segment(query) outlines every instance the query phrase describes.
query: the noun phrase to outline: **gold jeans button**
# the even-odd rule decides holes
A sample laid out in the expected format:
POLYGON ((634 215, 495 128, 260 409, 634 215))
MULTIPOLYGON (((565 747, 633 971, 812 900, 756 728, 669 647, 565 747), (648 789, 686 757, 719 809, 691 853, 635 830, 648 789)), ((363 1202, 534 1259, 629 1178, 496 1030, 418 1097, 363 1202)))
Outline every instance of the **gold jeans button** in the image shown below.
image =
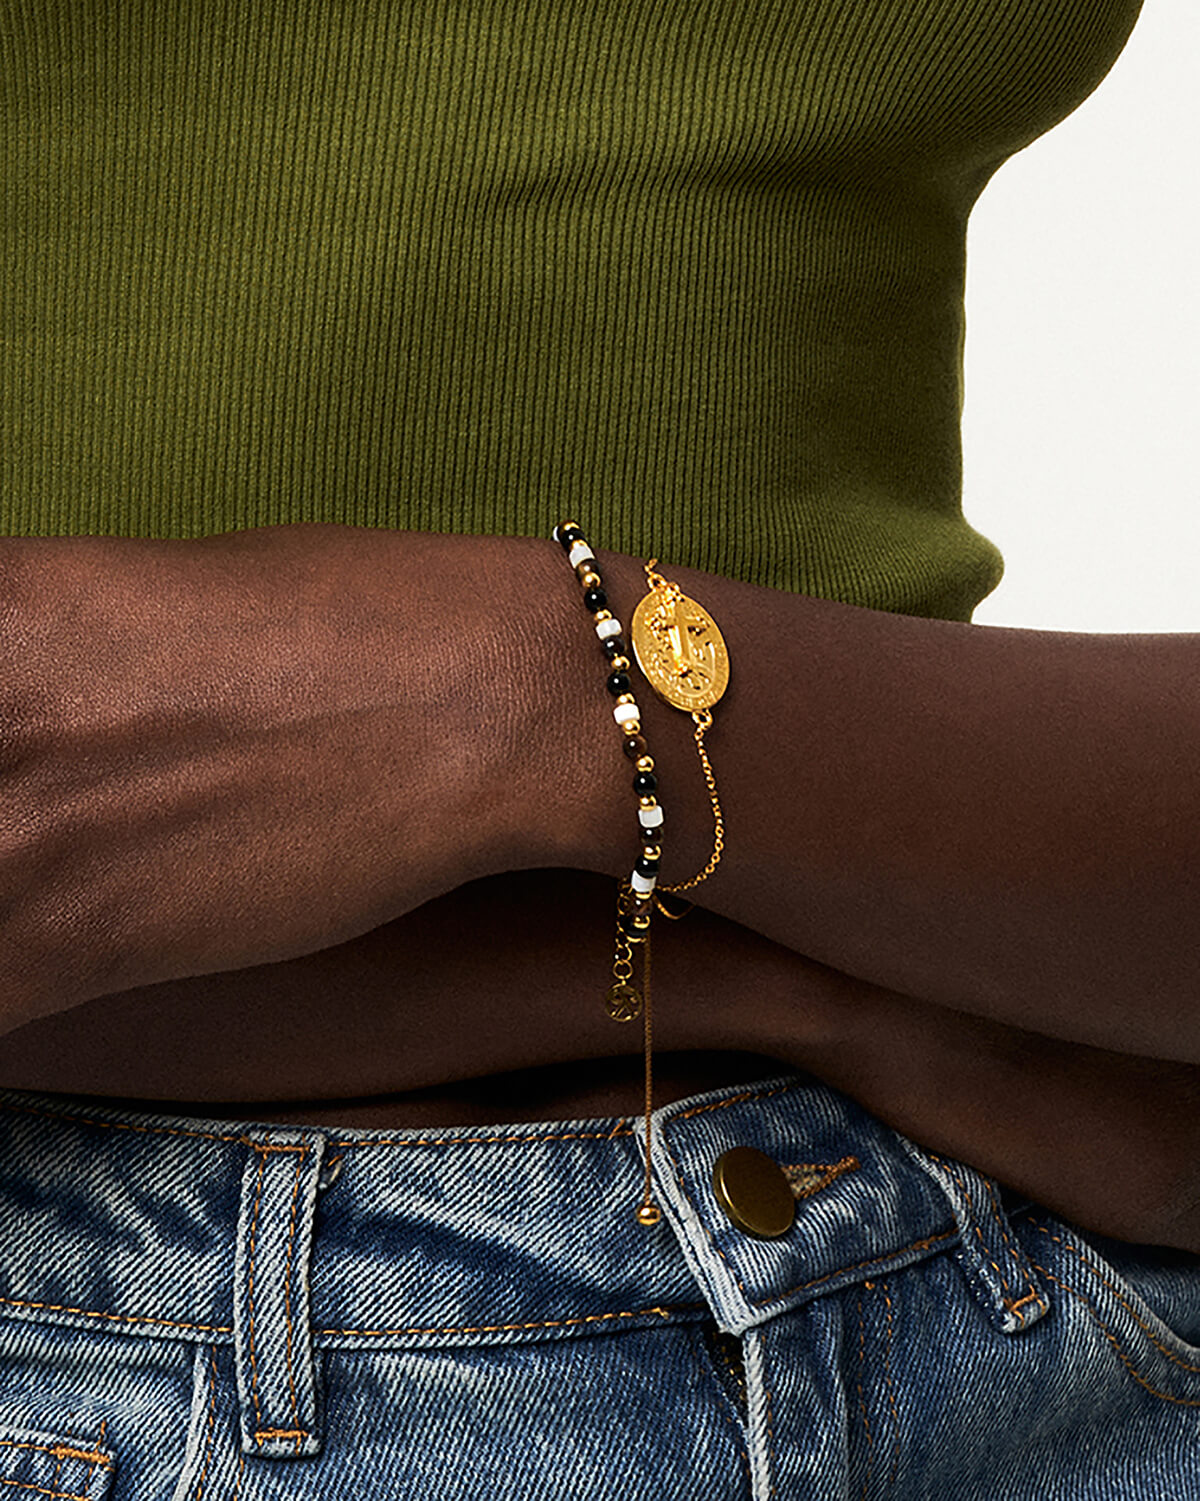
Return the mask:
POLYGON ((731 1222, 746 1233, 762 1238, 774 1238, 784 1235, 792 1226, 795 1214, 795 1198, 788 1180, 779 1164, 762 1152, 752 1147, 741 1146, 725 1151, 713 1165, 713 1186, 716 1198, 731 1222))

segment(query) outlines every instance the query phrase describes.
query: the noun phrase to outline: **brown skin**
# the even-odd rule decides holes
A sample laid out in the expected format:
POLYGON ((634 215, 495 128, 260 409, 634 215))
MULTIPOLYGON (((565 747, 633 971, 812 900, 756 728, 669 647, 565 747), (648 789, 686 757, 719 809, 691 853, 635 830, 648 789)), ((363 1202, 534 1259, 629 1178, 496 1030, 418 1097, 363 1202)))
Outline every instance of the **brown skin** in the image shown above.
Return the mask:
MULTIPOLYGON (((558 549, 540 541, 291 526, 179 544, 96 538, 5 541, 0 819, 0 965, 9 1033, 0 1049, 3 1084, 184 1103, 209 1112, 361 1124, 523 1118, 640 1109, 640 1028, 616 1028, 598 1007, 610 952, 612 879, 628 864, 633 805, 591 634, 558 549), (551 1064, 549 1087, 537 1074, 455 1090, 455 1082, 551 1064)), ((1069 1216, 1106 1233, 1198 1250, 1195 1030, 1180 992, 1196 960, 1184 937, 1164 956, 1159 937, 1186 899, 1186 780, 1140 775, 1149 750, 1192 729, 1179 687, 1190 637, 1094 638, 998 631, 864 611, 670 569, 722 622, 736 675, 710 739, 732 837, 703 909, 656 931, 658 1102, 783 1065, 809 1068, 920 1141, 974 1162, 1069 1216), (1133 908, 1114 931, 1086 814, 1104 787, 1107 852, 1133 908), (1113 1053, 1036 1036, 1035 1031, 1119 1046, 1113 1053), (1122 1057, 1125 1049, 1175 1057, 1173 1064, 1122 1057)), ((707 812, 687 722, 639 690, 669 816, 667 880, 704 864, 707 812)), ((638 560, 600 554, 615 600, 637 597, 638 560)))

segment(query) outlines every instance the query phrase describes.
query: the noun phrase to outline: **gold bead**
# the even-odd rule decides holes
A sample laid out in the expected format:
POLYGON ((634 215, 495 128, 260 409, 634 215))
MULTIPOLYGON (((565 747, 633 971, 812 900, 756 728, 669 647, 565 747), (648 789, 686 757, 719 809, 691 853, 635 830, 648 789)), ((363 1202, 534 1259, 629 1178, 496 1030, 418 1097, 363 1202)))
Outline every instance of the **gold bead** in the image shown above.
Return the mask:
POLYGON ((560 534, 570 529, 582 531, 579 523, 573 520, 567 520, 559 524, 559 530, 560 534))
POLYGON ((656 860, 661 858, 661 846, 655 845, 644 845, 642 851, 643 857, 647 859, 656 860))
POLYGON ((600 575, 594 572, 589 570, 580 577, 581 585, 584 589, 600 585, 601 581, 600 575))
POLYGON ((639 796, 639 804, 641 808, 646 809, 652 808, 657 806, 657 799, 652 795, 639 796))
POLYGON ((630 660, 626 657, 620 655, 611 659, 609 663, 610 668, 615 671, 621 671, 628 670, 631 665, 630 660))
POLYGON ((602 608, 592 613, 592 620, 597 623, 606 620, 612 619, 612 612, 606 608, 602 608))
POLYGON ((625 723, 621 728, 625 737, 632 737, 640 733, 641 729, 640 720, 634 719, 625 723))
MULTIPOLYGON (((625 693, 617 696, 615 700, 616 705, 629 704, 635 704, 635 699, 633 693, 625 693)), ((628 728, 626 728, 626 734, 628 735, 628 728)))
POLYGON ((655 763, 651 755, 646 754, 637 758, 635 766, 638 771, 645 772, 653 771, 655 763))
POLYGON ((659 1223, 662 1217, 661 1211, 655 1204, 642 1204, 637 1211, 637 1219, 639 1224, 649 1227, 659 1223))

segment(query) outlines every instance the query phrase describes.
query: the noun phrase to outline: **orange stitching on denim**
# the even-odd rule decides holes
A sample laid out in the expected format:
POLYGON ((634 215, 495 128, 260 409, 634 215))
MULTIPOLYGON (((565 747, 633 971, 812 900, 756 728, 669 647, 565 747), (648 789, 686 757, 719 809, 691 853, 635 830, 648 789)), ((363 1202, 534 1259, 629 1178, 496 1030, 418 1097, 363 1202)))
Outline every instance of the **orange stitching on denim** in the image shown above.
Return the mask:
POLYGON ((309 1436, 307 1430, 301 1429, 267 1428, 254 1431, 254 1437, 260 1445, 270 1439, 291 1438, 297 1441, 297 1453, 300 1440, 309 1436))
MULTIPOLYGON (((944 1167, 947 1172, 958 1185, 964 1196, 973 1219, 977 1221, 978 1217, 972 1196, 962 1178, 944 1161, 933 1152, 929 1152, 930 1158, 944 1167)), ((1009 1285, 985 1241, 979 1224, 975 1222, 972 1227, 979 1241, 985 1258, 995 1271, 1006 1294, 1012 1294, 1009 1285)))
MULTIPOLYGON (((53 1490, 58 1490, 61 1485, 61 1474, 63 1462, 62 1456, 55 1460, 54 1470, 51 1478, 50 1485, 53 1490)), ((89 1470, 89 1477, 93 1471, 89 1470)))
POLYGON ((50 1445, 33 1443, 28 1441, 0 1440, 0 1446, 27 1449, 48 1453, 58 1458, 77 1458, 105 1466, 111 1465, 112 1457, 101 1452, 78 1449, 66 1444, 56 1444, 50 1445))
POLYGON ((215 1415, 216 1365, 214 1352, 210 1349, 209 1398, 209 1406, 207 1426, 208 1431, 206 1445, 205 1457, 198 1480, 194 1501, 200 1501, 211 1458, 215 1415))
MULTIPOLYGON (((900 1457, 900 1427, 891 1368, 891 1352, 893 1340, 893 1306, 886 1281, 880 1283, 880 1289, 883 1294, 887 1309, 887 1333, 884 1356, 885 1378, 893 1424, 894 1440, 893 1457, 887 1480, 889 1488, 894 1486, 900 1457)), ((873 1287, 872 1282, 866 1282, 866 1287, 873 1287)))
POLYGON ((1112 1293, 1116 1301, 1121 1304, 1160 1352, 1173 1362, 1189 1372, 1200 1372, 1200 1367, 1186 1361, 1160 1343, 1153 1331, 1139 1316, 1136 1310, 1126 1299, 1118 1288, 1075 1246, 1054 1235, 1046 1228, 1028 1218, 1027 1222, 1034 1228, 1077 1256, 1112 1293))
MULTIPOLYGON (((556 1320, 479 1326, 407 1327, 380 1330, 346 1329, 327 1329, 319 1331, 322 1336, 387 1336, 417 1334, 506 1332, 528 1329, 553 1328, 616 1319, 634 1318, 649 1314, 657 1314, 666 1319, 672 1318, 671 1308, 650 1307, 644 1309, 583 1316, 556 1320)), ((704 1307, 704 1303, 678 1305, 684 1308, 704 1307)))
POLYGON ((3 1479, 0 1483, 14 1488, 27 1489, 52 1498, 59 1498, 59 1501, 88 1501, 87 1496, 51 1489, 30 1483, 16 1481, 7 1479, 3 1479))
MULTIPOLYGON (((1003 1213, 990 1180, 984 1176, 983 1181, 993 1207, 993 1214, 1003 1242, 1010 1255, 1018 1268, 1022 1268, 1025 1261, 1024 1254, 1014 1236, 1010 1238, 1003 1213)), ((1031 1277, 1022 1271, 1026 1283, 1027 1291, 1026 1296, 1009 1305, 1010 1311, 1015 1312, 1026 1303, 1033 1299, 1043 1311, 1046 1306, 1036 1291, 1031 1277)), ((1018 1317, 1024 1322, 1023 1316, 1018 1313, 1018 1317)))
POLYGON ((232 1333, 232 1326, 214 1326, 135 1315, 124 1315, 108 1312, 87 1310, 69 1305, 55 1305, 44 1302, 0 1297, 0 1305, 28 1308, 51 1312, 63 1312, 98 1319, 145 1324, 215 1333, 232 1333))
MULTIPOLYGON (((290 1287, 296 1219, 296 1212, 301 1172, 304 1159, 303 1155, 297 1158, 292 1200, 288 1245, 284 1271, 284 1295, 286 1330, 285 1360, 289 1384, 292 1423, 299 1425, 298 1403, 292 1361, 294 1332, 290 1298, 290 1287)), ((299 1452, 299 1440, 297 1440, 297 1452, 299 1452)))
POLYGON ((308 1152, 308 1144, 283 1144, 263 1143, 246 1136, 241 1136, 236 1139, 241 1143, 251 1147, 256 1151, 262 1153, 298 1153, 302 1156, 308 1152))
MULTIPOLYGON (((1193 1407, 1200 1407, 1200 1399, 1183 1399, 1158 1390, 1136 1371, 1115 1337, 1099 1316, 1090 1300, 1074 1286, 1034 1262, 1034 1266, 1052 1282, 1070 1291, 1084 1303, 1113 1348, 1115 1353, 1134 1379, 1149 1392, 1155 1396, 1178 1405, 1193 1407)), ((1188 1370, 1196 1369, 1188 1366, 1188 1370)))
POLYGON ((672 1118, 667 1124, 672 1124, 676 1120, 683 1120, 699 1114, 727 1107, 750 1100, 766 1098, 796 1089, 800 1085, 793 1083, 768 1090, 750 1091, 722 1100, 694 1107, 672 1118))
POLYGON ((794 1197, 799 1200, 816 1194, 845 1173, 857 1170, 862 1166, 856 1156, 847 1156, 832 1164, 810 1163, 780 1164, 790 1184, 794 1197))
POLYGON ((902 1255, 913 1249, 924 1249, 938 1242, 955 1238, 958 1234, 957 1229, 922 1239, 896 1251, 885 1253, 855 1264, 848 1265, 791 1289, 777 1296, 788 1296, 792 1293, 805 1290, 837 1276, 844 1272, 857 1270, 875 1264, 889 1261, 892 1257, 902 1255))
POLYGON ((1020 1310, 1031 1301, 1036 1303, 1041 1308, 1046 1308, 1041 1296, 1032 1292, 1017 1301, 1006 1298, 1002 1300, 1006 1308, 1017 1317, 1023 1326, 1026 1320, 1020 1310))
POLYGON ((245 1456, 244 1452, 239 1452, 239 1464, 232 1501, 237 1501, 240 1491, 245 1465, 245 1456))
POLYGON ((861 1290, 857 1295, 857 1312, 859 1331, 859 1355, 858 1378, 856 1384, 860 1412, 867 1440, 866 1468, 860 1501, 865 1501, 868 1493, 873 1461, 873 1439, 866 1409, 863 1391, 862 1378, 865 1367, 865 1332, 862 1308, 861 1290))

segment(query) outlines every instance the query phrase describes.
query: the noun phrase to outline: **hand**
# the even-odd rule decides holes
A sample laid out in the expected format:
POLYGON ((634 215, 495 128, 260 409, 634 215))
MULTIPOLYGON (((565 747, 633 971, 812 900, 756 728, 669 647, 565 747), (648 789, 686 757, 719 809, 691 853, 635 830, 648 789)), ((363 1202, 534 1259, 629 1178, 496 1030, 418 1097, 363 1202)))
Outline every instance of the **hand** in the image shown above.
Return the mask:
POLYGON ((511 794, 518 763, 553 801, 534 728, 538 703, 529 685, 544 685, 549 669, 533 656, 551 636, 537 627, 537 597, 572 597, 549 542, 301 525, 226 534, 191 542, 91 537, 4 540, 0 550, 5 615, 0 619, 0 1027, 127 988, 296 957, 358 936, 475 877, 506 868, 529 812, 511 794))

